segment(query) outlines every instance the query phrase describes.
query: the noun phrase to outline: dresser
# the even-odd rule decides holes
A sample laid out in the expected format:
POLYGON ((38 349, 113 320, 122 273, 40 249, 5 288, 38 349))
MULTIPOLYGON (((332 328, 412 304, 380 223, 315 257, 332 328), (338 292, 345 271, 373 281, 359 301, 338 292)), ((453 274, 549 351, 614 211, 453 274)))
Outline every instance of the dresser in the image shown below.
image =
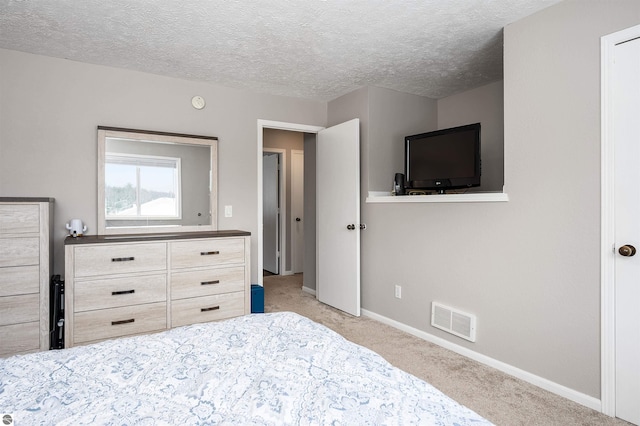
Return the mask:
POLYGON ((65 238, 65 348, 112 338, 160 331, 179 326, 234 317, 250 313, 250 233, 243 231, 214 231, 197 233, 90 236, 65 238))
POLYGON ((0 357, 49 349, 49 282, 52 271, 52 240, 53 198, 16 198, 0 197, 0 353, 0 357))

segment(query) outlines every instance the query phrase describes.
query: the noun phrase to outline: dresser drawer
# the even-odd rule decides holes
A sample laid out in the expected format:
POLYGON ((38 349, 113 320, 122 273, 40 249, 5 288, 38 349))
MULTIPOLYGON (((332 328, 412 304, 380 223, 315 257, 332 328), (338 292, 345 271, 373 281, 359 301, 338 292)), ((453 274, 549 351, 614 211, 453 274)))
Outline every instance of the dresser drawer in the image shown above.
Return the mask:
POLYGON ((74 253, 75 261, 75 277, 84 277, 115 274, 166 270, 166 243, 149 243, 147 244, 135 244, 84 246, 75 247, 74 253))
POLYGON ((23 323, 19 324, 0 326, 0 357, 12 355, 17 353, 30 352, 40 350, 39 322, 35 322, 23 323))
POLYGON ((166 302, 148 304, 82 312, 74 314, 74 343, 81 343, 162 330, 166 329, 166 302))
POLYGON ((245 252, 244 239, 236 238, 238 239, 219 239, 183 241, 170 243, 170 256, 171 268, 180 268, 203 267, 236 264, 240 264, 244 263, 245 252))
POLYGON ((33 266, 10 267, 2 268, 0 280, 0 297, 13 295, 38 293, 40 284, 40 273, 38 264, 33 266))
POLYGON ((39 206, 34 204, 2 204, 0 207, 0 234, 14 234, 35 233, 40 233, 39 206))
POLYGON ((20 237, 18 238, 0 238, 0 267, 16 266, 37 265, 39 264, 40 254, 40 239, 37 237, 20 237))
POLYGON ((171 308, 171 326, 176 327, 196 323, 218 320, 243 315, 244 313, 244 292, 236 292, 204 297, 176 300, 172 301, 171 308))
POLYGON ((0 297, 0 325, 4 325, 15 324, 34 321, 39 321, 40 317, 39 308, 39 294, 31 294, 27 295, 12 296, 0 297))
POLYGON ((173 300, 193 297, 197 297, 232 292, 243 291, 245 284, 245 268, 241 266, 239 267, 231 267, 181 272, 175 272, 171 274, 171 297, 173 300))
POLYGON ((76 282, 74 296, 74 308, 75 312, 127 306, 144 303, 166 302, 166 274, 161 275, 153 275, 80 281, 76 282))

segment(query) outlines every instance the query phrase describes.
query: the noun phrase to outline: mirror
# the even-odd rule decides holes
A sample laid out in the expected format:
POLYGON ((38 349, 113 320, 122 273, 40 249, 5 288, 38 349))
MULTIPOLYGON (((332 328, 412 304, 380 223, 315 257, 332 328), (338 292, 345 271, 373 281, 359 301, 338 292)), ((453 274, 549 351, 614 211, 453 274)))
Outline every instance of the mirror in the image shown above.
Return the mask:
POLYGON ((209 231, 217 230, 217 137, 209 137, 106 127, 99 126, 98 131, 98 235, 209 231))

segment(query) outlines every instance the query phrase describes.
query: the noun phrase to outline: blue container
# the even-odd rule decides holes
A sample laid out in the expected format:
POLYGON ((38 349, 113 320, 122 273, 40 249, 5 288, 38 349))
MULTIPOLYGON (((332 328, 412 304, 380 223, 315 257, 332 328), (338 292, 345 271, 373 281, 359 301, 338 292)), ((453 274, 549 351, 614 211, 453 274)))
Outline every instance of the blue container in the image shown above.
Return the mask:
POLYGON ((264 313, 264 288, 256 284, 251 284, 251 313, 264 313))

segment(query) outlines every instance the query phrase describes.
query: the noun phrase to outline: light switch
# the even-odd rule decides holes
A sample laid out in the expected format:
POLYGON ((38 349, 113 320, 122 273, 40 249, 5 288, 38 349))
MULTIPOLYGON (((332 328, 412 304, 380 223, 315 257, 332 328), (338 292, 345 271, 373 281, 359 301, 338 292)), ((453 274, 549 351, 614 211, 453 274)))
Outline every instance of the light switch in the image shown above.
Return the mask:
POLYGON ((229 218, 232 217, 233 213, 232 210, 232 206, 230 205, 226 205, 225 208, 225 217, 229 218))

